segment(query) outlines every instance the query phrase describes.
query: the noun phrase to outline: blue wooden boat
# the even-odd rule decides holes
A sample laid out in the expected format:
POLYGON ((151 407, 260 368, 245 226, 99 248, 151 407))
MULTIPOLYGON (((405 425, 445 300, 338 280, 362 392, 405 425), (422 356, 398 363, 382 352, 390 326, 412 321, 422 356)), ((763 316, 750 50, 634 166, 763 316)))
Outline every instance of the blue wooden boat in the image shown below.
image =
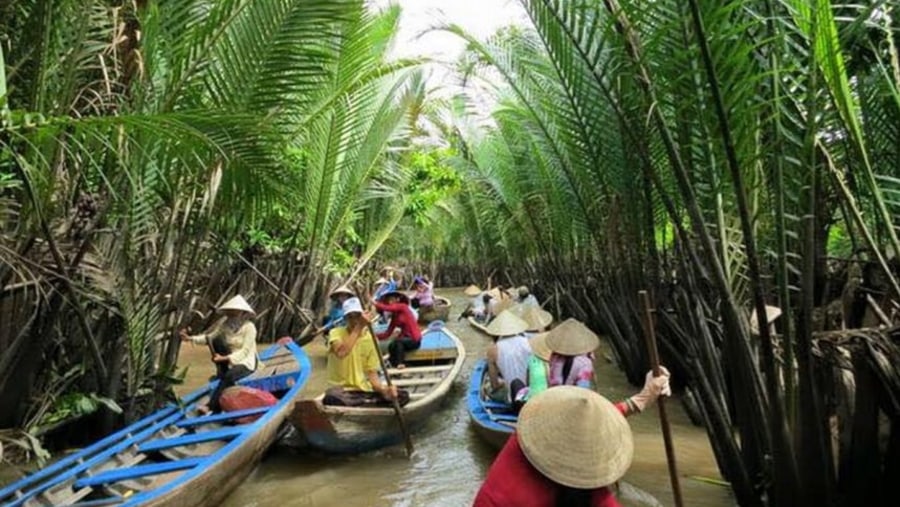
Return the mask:
POLYGON ((476 364, 471 375, 467 397, 467 407, 473 428, 479 436, 496 449, 500 450, 515 430, 517 421, 517 415, 510 404, 493 401, 482 396, 482 387, 487 380, 488 376, 487 359, 480 359, 476 364))
POLYGON ((261 365, 253 375, 241 380, 238 384, 270 392, 280 400, 273 406, 249 409, 204 416, 197 413, 196 407, 205 402, 215 382, 184 397, 179 405, 171 404, 115 433, 0 490, 0 505, 15 507, 70 505, 82 507, 107 505, 126 506, 146 505, 217 506, 250 472, 277 437, 283 422, 292 409, 294 401, 310 375, 311 363, 302 348, 292 342, 285 345, 274 345, 260 354, 261 365), (241 424, 251 416, 258 419, 241 424))
MULTIPOLYGON (((393 407, 356 407, 325 405, 323 401, 324 394, 312 399, 298 401, 290 420, 312 447, 332 453, 360 453, 400 443, 403 439, 393 407)), ((388 369, 393 384, 410 392, 410 401, 402 409, 407 425, 412 431, 423 426, 422 422, 439 408, 461 370, 466 354, 462 342, 439 321, 434 321, 424 333, 420 348, 407 354, 405 358, 406 369, 388 369)))

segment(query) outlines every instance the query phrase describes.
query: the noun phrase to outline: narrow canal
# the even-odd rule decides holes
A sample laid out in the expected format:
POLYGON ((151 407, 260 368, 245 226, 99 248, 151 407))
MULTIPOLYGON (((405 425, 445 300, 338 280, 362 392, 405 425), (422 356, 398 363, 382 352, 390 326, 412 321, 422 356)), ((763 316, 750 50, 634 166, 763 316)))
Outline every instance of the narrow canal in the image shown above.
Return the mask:
MULTIPOLYGON (((225 503, 226 507, 336 506, 347 507, 390 506, 462 507, 470 504, 495 454, 469 427, 464 397, 471 370, 476 360, 482 356, 490 339, 471 328, 465 321, 455 320, 467 299, 458 288, 435 291, 452 301, 450 329, 461 338, 467 348, 467 360, 460 378, 446 400, 445 406, 412 436, 416 452, 408 461, 401 446, 358 456, 332 456, 292 446, 290 437, 272 449, 261 464, 225 503)), ((729 488, 704 482, 698 478, 718 478, 719 474, 704 429, 691 425, 679 402, 671 402, 669 412, 685 504, 694 507, 734 505, 729 488)), ((618 494, 625 506, 673 505, 664 451, 656 410, 629 419, 635 438, 635 459, 618 494)), ((206 349, 185 344, 182 348, 181 364, 190 366, 186 382, 178 391, 186 392, 199 386, 213 372, 206 349)), ((597 380, 600 392, 614 401, 636 392, 616 367, 598 353, 597 380)), ((321 393, 325 384, 325 349, 320 340, 305 347, 313 362, 314 371, 303 396, 311 397, 321 393)))

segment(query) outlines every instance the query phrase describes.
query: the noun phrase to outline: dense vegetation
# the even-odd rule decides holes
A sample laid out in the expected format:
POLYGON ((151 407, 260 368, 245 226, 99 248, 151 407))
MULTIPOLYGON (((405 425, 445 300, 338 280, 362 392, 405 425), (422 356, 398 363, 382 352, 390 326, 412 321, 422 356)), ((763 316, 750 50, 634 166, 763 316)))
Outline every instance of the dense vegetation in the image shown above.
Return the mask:
MULTIPOLYGON (((831 415, 818 391, 823 372, 814 365, 814 331, 828 328, 815 313, 863 274, 890 315, 890 299, 900 300, 894 254, 900 250, 893 217, 900 205, 900 62, 896 5, 886 0, 839 4, 827 0, 521 0, 533 26, 503 29, 489 40, 476 40, 454 25, 445 27, 469 43, 455 71, 467 92, 433 95, 417 63, 388 58, 400 11, 367 9, 362 0, 26 0, 0 3, 0 428, 19 428, 32 436, 96 416, 100 432, 139 414, 161 398, 178 372, 176 328, 199 324, 215 303, 239 290, 265 311, 259 320, 265 336, 290 335, 307 325, 334 277, 366 276, 374 258, 398 261, 435 275, 440 283, 529 282, 558 312, 584 319, 610 336, 620 362, 635 382, 646 371, 636 291, 650 289, 661 311, 658 317, 664 355, 697 400, 723 475, 730 481, 741 505, 877 504, 895 496, 897 485, 870 486, 900 469, 900 392, 877 393, 877 404, 890 422, 887 450, 872 458, 841 454, 836 470, 828 422, 831 415), (763 326, 751 336, 747 315, 769 303, 783 309, 776 338, 763 326), (497 105, 488 114, 478 110, 485 88, 492 91, 497 105), (874 476, 851 473, 861 462, 874 476)), ((0 435, 26 444, 18 429, 0 435)))

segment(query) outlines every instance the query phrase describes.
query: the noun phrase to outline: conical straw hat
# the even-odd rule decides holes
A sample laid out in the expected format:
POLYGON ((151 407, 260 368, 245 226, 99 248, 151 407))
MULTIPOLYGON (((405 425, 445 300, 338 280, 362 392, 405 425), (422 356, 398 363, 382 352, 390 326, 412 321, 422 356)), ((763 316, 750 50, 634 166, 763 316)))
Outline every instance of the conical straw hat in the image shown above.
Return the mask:
POLYGON ((347 286, 343 285, 338 287, 329 293, 329 297, 333 297, 340 294, 345 294, 351 297, 355 297, 355 293, 347 286))
POLYGON ((547 344, 551 350, 559 354, 564 355, 572 356, 584 354, 594 351, 599 345, 599 337, 578 320, 569 318, 553 329, 548 333, 547 344))
POLYGON ((544 476, 564 486, 581 489, 592 489, 610 485, 622 477, 630 466, 633 456, 633 442, 631 430, 625 418, 610 401, 591 390, 575 386, 559 386, 547 390, 530 399, 520 413, 517 426, 518 441, 523 452, 530 463, 544 476))
POLYGON ((547 344, 546 340, 548 333, 540 333, 535 335, 529 339, 529 345, 534 355, 545 361, 550 361, 552 351, 547 344))
POLYGON ((516 305, 519 306, 527 306, 521 316, 526 322, 528 325, 528 331, 540 331, 544 329, 553 322, 553 318, 552 314, 533 305, 516 305))
POLYGON ((241 295, 237 295, 224 303, 218 308, 219 311, 230 310, 237 310, 246 312, 252 315, 256 315, 255 311, 252 308, 248 303, 241 295))
POLYGON ((494 313, 498 315, 503 312, 512 308, 516 303, 511 299, 503 299, 498 301, 493 307, 494 313))
POLYGON ((469 286, 465 288, 463 292, 465 294, 464 295, 473 297, 478 295, 482 292, 480 288, 475 285, 469 285, 469 286))
POLYGON ((522 319, 516 316, 512 313, 508 311, 504 311, 494 318, 486 328, 486 332, 490 335, 499 337, 517 335, 527 330, 528 324, 522 319))

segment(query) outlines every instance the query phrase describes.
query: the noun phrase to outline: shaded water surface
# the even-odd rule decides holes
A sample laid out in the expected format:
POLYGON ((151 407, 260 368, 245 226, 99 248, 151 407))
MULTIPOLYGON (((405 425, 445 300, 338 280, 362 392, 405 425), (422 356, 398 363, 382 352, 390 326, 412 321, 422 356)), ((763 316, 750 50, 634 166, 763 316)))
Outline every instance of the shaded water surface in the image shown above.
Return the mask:
MULTIPOLYGON (((460 377, 441 410, 413 435, 415 450, 412 459, 407 460, 402 446, 356 456, 339 457, 291 447, 288 440, 272 449, 260 465, 223 505, 230 507, 247 506, 265 507, 296 506, 439 506, 456 507, 470 505, 495 454, 469 427, 464 396, 473 365, 483 354, 489 339, 456 318, 468 299, 457 288, 436 291, 452 301, 450 329, 462 339, 467 349, 467 360, 460 377)), ((695 507, 734 505, 729 489, 697 480, 690 477, 720 478, 704 430, 691 425, 679 403, 671 402, 668 406, 685 505, 695 507)), ((629 419, 635 436, 635 458, 618 495, 625 506, 659 505, 639 499, 645 491, 667 507, 673 504, 664 450, 656 409, 629 419)), ((629 385, 620 371, 601 357, 596 371, 599 391, 615 402, 639 390, 629 385)), ((181 363, 191 365, 183 392, 200 386, 212 372, 207 350, 185 344, 182 348, 181 363)), ((320 340, 306 346, 315 370, 302 396, 313 397, 323 390, 325 383, 325 349, 320 340)))

